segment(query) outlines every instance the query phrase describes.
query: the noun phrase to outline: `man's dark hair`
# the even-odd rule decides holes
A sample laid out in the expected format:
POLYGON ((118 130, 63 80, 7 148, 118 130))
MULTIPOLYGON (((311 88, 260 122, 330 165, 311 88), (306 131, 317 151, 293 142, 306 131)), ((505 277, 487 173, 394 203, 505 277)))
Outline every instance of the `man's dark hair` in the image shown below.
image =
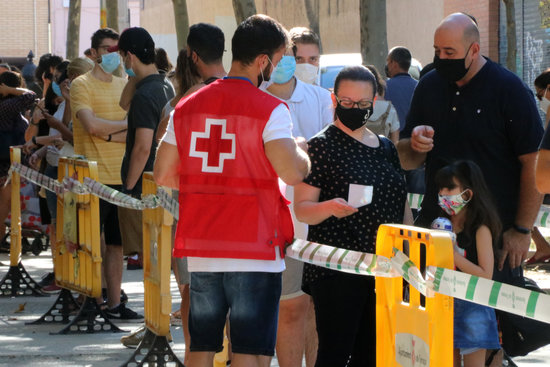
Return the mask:
POLYGON ((289 32, 290 38, 292 45, 293 54, 296 55, 297 48, 297 44, 313 44, 317 46, 321 50, 320 38, 317 34, 310 29, 305 27, 293 27, 289 32))
POLYGON ((534 84, 537 88, 542 89, 546 89, 550 83, 550 68, 545 69, 540 75, 538 75, 534 81, 534 84))
POLYGON ((97 50, 101 43, 104 39, 109 38, 118 41, 119 39, 119 34, 114 30, 110 28, 103 28, 98 30, 92 35, 91 40, 91 47, 97 50))
POLYGON ((407 73, 411 65, 412 56, 410 52, 407 48, 400 46, 391 49, 389 54, 389 58, 394 61, 398 64, 400 68, 407 73))
POLYGON ((256 14, 249 17, 240 24, 237 28, 232 39, 232 47, 233 61, 238 61, 245 65, 251 64, 258 55, 266 54, 271 60, 275 52, 282 48, 286 48, 288 44, 288 39, 287 32, 279 22, 268 16, 260 14, 256 14))
POLYGON ((87 56, 91 56, 91 48, 87 48, 84 52, 84 55, 87 56))
POLYGON ((19 88, 22 84, 22 80, 20 74, 17 73, 12 71, 5 71, 4 73, 0 74, 0 84, 4 84, 9 87, 15 88, 19 88))
POLYGON ((341 70, 336 77, 334 85, 334 94, 337 95, 339 87, 341 82, 345 80, 354 81, 363 81, 368 83, 372 85, 374 94, 377 90, 377 84, 376 79, 372 72, 364 66, 358 65, 345 67, 341 70))
POLYGON ((187 39, 187 44, 191 51, 195 51, 202 61, 207 64, 212 64, 221 62, 225 46, 225 39, 223 31, 218 27, 214 25, 206 23, 197 23, 190 27, 187 39))

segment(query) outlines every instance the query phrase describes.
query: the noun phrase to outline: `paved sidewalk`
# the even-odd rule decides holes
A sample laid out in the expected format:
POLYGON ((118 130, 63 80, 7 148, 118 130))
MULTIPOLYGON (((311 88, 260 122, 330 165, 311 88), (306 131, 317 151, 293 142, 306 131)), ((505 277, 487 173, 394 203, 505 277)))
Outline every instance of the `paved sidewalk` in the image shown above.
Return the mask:
MULTIPOLYGON (((48 333, 62 330, 62 324, 31 326, 25 325, 25 322, 34 321, 44 314, 55 302, 57 295, 46 297, 32 297, 0 298, 0 366, 38 366, 42 367, 81 366, 100 366, 104 367, 119 366, 130 358, 133 352, 120 344, 119 340, 123 333, 110 333, 54 335, 48 333), (23 305, 23 312, 15 312, 23 305)), ((128 271, 124 270, 123 287, 129 298, 128 307, 143 315, 143 272, 139 270, 128 271)), ((37 256, 23 256, 23 264, 34 280, 39 281, 41 276, 52 269, 49 252, 44 252, 37 256)), ((514 359, 519 367, 533 366, 540 367, 550 365, 550 347, 547 346, 525 357, 514 359)), ((174 341, 171 346, 177 356, 182 360, 185 349, 181 326, 172 326, 171 330, 174 341)), ((172 277, 173 311, 178 307, 180 298, 175 281, 172 277)), ((0 277, 4 276, 8 269, 9 259, 7 254, 0 254, 0 262, 5 266, 0 266, 0 277)), ((139 323, 119 323, 119 327, 126 330, 132 330, 138 327, 139 323)), ((541 272, 539 282, 547 280, 543 288, 550 288, 550 278, 541 272)), ((270 366, 278 367, 276 357, 270 366)))

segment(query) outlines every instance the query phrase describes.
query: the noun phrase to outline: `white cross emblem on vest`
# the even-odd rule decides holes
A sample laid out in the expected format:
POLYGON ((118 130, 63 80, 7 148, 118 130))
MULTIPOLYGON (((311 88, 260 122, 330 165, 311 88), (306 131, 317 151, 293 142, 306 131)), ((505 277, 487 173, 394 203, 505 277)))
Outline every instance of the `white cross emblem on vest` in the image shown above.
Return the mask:
POLYGON ((202 158, 202 172, 208 172, 219 173, 223 172, 224 160, 229 159, 235 159, 236 144, 235 143, 235 134, 230 134, 226 132, 226 119, 214 119, 206 118, 205 132, 192 132, 190 146, 190 157, 202 158))

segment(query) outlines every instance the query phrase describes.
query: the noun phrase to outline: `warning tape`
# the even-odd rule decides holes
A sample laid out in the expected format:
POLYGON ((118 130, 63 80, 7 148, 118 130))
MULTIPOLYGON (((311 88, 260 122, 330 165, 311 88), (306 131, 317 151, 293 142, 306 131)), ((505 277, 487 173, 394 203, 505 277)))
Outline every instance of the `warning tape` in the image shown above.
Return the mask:
POLYGON ((388 277, 396 277, 401 276, 413 286, 422 294, 428 297, 433 297, 435 292, 474 303, 544 322, 550 323, 550 295, 545 294, 475 276, 457 271, 428 265, 425 279, 420 271, 403 251, 394 248, 394 256, 390 259, 379 255, 348 250, 302 240, 295 240, 293 244, 286 249, 286 256, 311 264, 345 272, 371 276, 388 277))
POLYGON ((33 183, 59 195, 67 191, 79 194, 92 194, 102 199, 115 205, 136 210, 153 209, 161 206, 177 218, 176 214, 179 212, 179 204, 163 190, 159 188, 156 196, 154 195, 147 195, 141 200, 128 195, 87 177, 85 177, 82 183, 77 180, 70 177, 66 177, 60 182, 19 163, 13 162, 10 168, 10 177, 12 172, 16 172, 22 177, 33 183))

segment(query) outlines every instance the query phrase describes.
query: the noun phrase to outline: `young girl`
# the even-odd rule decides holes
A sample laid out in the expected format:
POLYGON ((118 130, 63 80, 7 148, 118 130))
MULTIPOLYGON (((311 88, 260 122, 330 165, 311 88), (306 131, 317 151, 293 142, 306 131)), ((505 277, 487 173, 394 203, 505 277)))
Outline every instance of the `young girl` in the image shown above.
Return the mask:
MULTIPOLYGON (((436 175, 436 184, 439 190, 439 205, 449 216, 456 234, 458 246, 466 251, 463 256, 455 249, 454 255, 455 265, 459 271, 485 278, 492 279, 494 266, 494 247, 501 231, 500 221, 480 168, 473 161, 458 161, 439 170, 436 175)), ((454 299, 454 366, 459 367, 463 358, 464 367, 480 367, 485 366, 486 349, 500 349, 495 313, 494 309, 458 299, 454 299)))

